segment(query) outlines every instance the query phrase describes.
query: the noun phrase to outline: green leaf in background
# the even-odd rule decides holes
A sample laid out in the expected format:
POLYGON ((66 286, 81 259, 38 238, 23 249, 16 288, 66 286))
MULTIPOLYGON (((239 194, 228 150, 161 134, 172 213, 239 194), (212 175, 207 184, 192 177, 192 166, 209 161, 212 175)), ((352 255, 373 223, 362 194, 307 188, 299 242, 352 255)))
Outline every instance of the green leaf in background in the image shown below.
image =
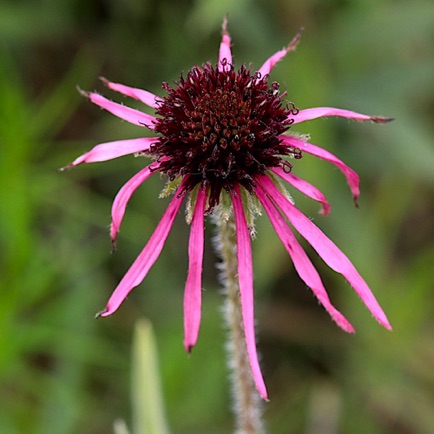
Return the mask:
POLYGON ((155 339, 151 323, 144 319, 139 319, 136 324, 133 344, 132 363, 132 386, 133 434, 169 434, 168 428, 163 405, 157 350, 155 339))

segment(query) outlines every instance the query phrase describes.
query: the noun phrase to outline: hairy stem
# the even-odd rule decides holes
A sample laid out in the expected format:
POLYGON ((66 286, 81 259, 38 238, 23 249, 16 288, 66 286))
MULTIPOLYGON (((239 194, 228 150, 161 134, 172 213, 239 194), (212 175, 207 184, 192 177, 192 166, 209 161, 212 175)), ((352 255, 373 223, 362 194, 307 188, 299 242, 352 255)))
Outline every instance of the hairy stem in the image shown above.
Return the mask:
POLYGON ((228 365, 231 372, 230 376, 233 398, 233 410, 235 415, 237 427, 236 434, 264 434, 264 429, 262 419, 262 401, 255 387, 252 376, 245 340, 245 336, 242 318, 237 266, 237 251, 234 220, 232 215, 227 219, 216 209, 213 214, 215 223, 217 227, 217 231, 214 241, 215 248, 221 260, 218 266, 225 296, 224 315, 229 332, 229 338, 227 343, 228 365))

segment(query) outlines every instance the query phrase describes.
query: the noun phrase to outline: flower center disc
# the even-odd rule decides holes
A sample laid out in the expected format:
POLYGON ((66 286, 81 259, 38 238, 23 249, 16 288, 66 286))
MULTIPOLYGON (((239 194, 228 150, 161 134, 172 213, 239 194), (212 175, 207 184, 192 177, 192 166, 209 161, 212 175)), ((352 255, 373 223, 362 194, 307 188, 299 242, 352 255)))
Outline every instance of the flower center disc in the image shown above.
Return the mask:
POLYGON ((266 169, 278 166, 282 162, 281 157, 292 153, 288 146, 282 145, 279 137, 293 121, 295 106, 287 107, 283 106, 278 83, 267 84, 267 77, 262 77, 257 73, 252 75, 244 65, 236 72, 231 64, 222 70, 214 69, 209 62, 201 67, 195 67, 188 72, 185 80, 182 76, 173 88, 166 83, 162 84, 167 93, 156 112, 160 116, 154 130, 160 134, 159 141, 150 149, 160 162, 160 171, 166 174, 172 180, 180 176, 185 177, 187 190, 191 190, 198 184, 210 191, 209 204, 211 208, 218 203, 222 188, 231 191, 236 184, 244 186, 249 192, 253 192, 255 175, 263 174, 266 169))

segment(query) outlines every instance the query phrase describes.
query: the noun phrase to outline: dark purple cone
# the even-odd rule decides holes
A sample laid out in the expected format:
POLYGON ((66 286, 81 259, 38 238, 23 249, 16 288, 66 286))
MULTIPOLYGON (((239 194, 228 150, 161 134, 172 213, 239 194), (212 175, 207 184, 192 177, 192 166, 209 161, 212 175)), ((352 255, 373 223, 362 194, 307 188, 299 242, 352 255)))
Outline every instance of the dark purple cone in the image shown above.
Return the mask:
POLYGON ((255 175, 263 174, 265 170, 282 164, 281 156, 294 154, 294 150, 282 144, 279 135, 286 131, 292 122, 290 116, 298 111, 292 104, 284 106, 278 83, 267 84, 267 77, 260 77, 257 73, 252 75, 244 65, 236 73, 233 67, 228 71, 218 71, 209 62, 201 67, 194 67, 187 75, 185 80, 182 76, 174 88, 163 82, 163 87, 168 94, 156 112, 159 117, 154 130, 160 134, 159 142, 152 146, 150 152, 161 161, 160 170, 171 179, 181 176, 186 178, 186 189, 191 190, 198 184, 210 191, 209 208, 212 209, 218 202, 222 189, 232 191, 237 184, 244 186, 249 192, 253 192, 255 175))

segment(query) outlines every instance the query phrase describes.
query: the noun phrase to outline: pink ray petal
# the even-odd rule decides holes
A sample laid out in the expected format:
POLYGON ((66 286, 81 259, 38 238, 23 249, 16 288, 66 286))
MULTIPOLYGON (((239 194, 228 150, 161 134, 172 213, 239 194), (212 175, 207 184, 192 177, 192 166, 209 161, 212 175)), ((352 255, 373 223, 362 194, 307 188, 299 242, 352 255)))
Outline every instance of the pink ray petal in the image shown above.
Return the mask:
POLYGON ((273 172, 289 183, 294 187, 307 196, 311 198, 316 201, 320 202, 322 207, 321 214, 325 216, 329 214, 330 210, 330 206, 323 193, 317 188, 311 184, 304 180, 290 173, 285 172, 281 167, 271 169, 273 172))
POLYGON ((223 21, 222 28, 222 39, 219 50, 219 54, 218 71, 230 71, 232 64, 232 55, 230 46, 231 44, 231 39, 229 34, 227 30, 227 18, 225 17, 223 21))
POLYGON ((156 121, 155 117, 150 115, 131 108, 111 101, 99 94, 92 92, 87 92, 81 91, 82 94, 87 97, 95 104, 108 111, 114 115, 126 121, 131 123, 142 127, 146 127, 152 130, 156 121))
POLYGON ((340 169, 346 178, 353 196, 353 200, 357 206, 357 200, 360 194, 359 183, 359 177, 355 171, 353 170, 337 157, 333 154, 326 150, 311 143, 300 140, 294 137, 281 135, 280 137, 286 145, 296 148, 299 148, 301 151, 318 157, 333 164, 340 169))
POLYGON ((104 311, 100 312, 97 316, 101 316, 105 317, 114 313, 119 307, 128 295, 132 289, 139 285, 146 276, 149 270, 158 258, 170 231, 183 200, 183 196, 176 194, 175 195, 145 247, 141 252, 114 291, 110 298, 104 311))
POLYGON ((359 121, 372 121, 376 123, 385 123, 389 122, 393 120, 393 118, 387 118, 379 116, 370 116, 347 110, 330 107, 318 107, 308 109, 300 110, 296 116, 289 116, 294 120, 294 124, 318 118, 322 117, 337 116, 359 121))
POLYGON ((156 172, 157 168, 154 162, 141 170, 124 184, 117 194, 113 202, 111 211, 112 219, 110 230, 110 235, 113 243, 114 243, 120 228, 127 205, 131 197, 138 187, 154 173, 156 172))
POLYGON ((206 197, 206 191, 199 189, 191 225, 188 253, 189 253, 189 267, 186 285, 184 295, 184 347, 189 353, 197 341, 201 318, 202 277, 202 270, 204 246, 204 217, 206 197))
POLYGON ((110 89, 118 92, 124 95, 135 99, 142 102, 152 108, 157 108, 162 101, 161 99, 154 94, 148 91, 141 89, 137 88, 133 88, 122 84, 111 82, 104 77, 100 77, 101 81, 110 89))
POLYGON ((324 287, 320 277, 314 266, 279 212, 271 201, 263 191, 259 182, 255 191, 267 214, 276 232, 290 256, 294 264, 296 270, 300 277, 313 292, 317 298, 327 311, 335 322, 344 330, 350 333, 354 333, 354 328, 344 316, 332 304, 324 287))
POLYGON ((251 244, 249 231, 244 213, 239 187, 235 187, 235 192, 231 193, 235 219, 237 243, 238 270, 242 315, 248 354, 253 377, 257 390, 263 399, 268 400, 267 392, 259 364, 255 339, 254 316, 253 282, 252 259, 251 244))
POLYGON ((269 178, 265 176, 260 176, 261 185, 269 196, 283 212, 288 219, 295 228, 313 247, 328 266, 338 273, 342 274, 350 284, 373 315, 381 325, 390 330, 391 327, 386 316, 366 283, 349 260, 339 248, 307 217, 303 214, 283 196, 269 178))
POLYGON ((108 142, 97 145, 88 152, 79 157, 66 167, 69 168, 84 163, 89 163, 105 161, 134 153, 147 151, 152 143, 158 141, 158 138, 141 138, 108 142))
POLYGON ((260 73, 262 77, 269 74, 276 64, 286 56, 290 52, 295 51, 296 48, 300 40, 301 36, 301 31, 299 31, 290 42, 287 47, 277 52, 267 59, 261 67, 258 72, 260 73))

